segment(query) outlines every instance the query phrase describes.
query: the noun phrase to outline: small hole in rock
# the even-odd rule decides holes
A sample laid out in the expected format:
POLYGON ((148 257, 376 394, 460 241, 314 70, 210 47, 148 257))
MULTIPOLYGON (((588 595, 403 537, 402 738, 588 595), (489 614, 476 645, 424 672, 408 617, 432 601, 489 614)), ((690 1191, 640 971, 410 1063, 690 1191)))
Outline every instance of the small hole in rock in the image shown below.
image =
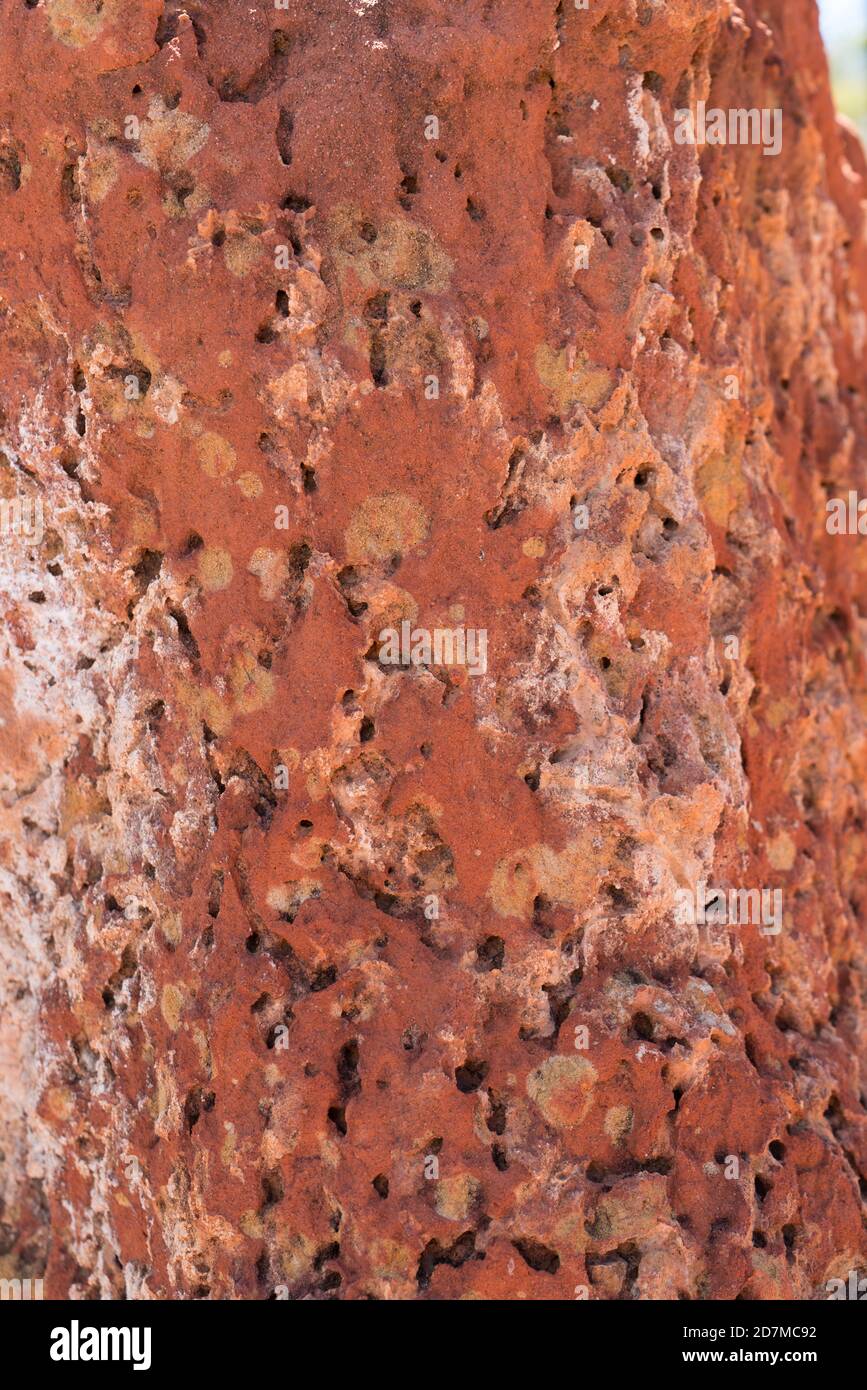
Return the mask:
POLYGON ((455 1070, 455 1076, 457 1087, 462 1093, 467 1094, 474 1092, 481 1086, 488 1073, 488 1064, 481 1060, 468 1058, 464 1063, 455 1070))
POLYGON ((479 944, 476 951, 479 968, 485 971, 501 970, 504 964, 505 952, 505 942, 503 938, 492 934, 479 944))

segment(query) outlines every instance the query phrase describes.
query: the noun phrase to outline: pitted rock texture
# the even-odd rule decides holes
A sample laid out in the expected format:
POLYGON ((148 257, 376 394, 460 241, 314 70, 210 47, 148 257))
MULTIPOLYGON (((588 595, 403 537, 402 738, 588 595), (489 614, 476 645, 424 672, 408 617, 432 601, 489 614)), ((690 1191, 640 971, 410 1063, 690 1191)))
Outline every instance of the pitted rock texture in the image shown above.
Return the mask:
POLYGON ((867 539, 827 534, 825 504, 865 479, 865 161, 833 111, 813 0, 424 0, 288 0, 286 7, 198 0, 2 0, 0 144, 0 426, 2 497, 43 515, 40 539, 4 514, 2 623, 0 942, 2 970, 2 1274, 41 1277, 56 1298, 824 1299, 828 1280, 865 1267, 865 771, 867 539), (782 110, 783 148, 676 144, 675 111, 706 106, 782 110), (783 892, 783 930, 691 925, 676 906, 700 882, 783 892), (382 662, 379 634, 402 625, 487 633, 486 670, 382 662))

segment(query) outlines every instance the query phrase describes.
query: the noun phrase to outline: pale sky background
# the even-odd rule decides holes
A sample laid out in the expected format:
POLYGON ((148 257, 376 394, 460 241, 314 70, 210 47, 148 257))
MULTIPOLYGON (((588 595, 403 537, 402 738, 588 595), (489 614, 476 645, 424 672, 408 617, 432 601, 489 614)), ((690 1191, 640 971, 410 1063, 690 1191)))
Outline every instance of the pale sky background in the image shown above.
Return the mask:
POLYGON ((819 0, 822 29, 827 44, 848 34, 856 35, 865 29, 865 6, 858 0, 819 0))
POLYGON ((839 109, 858 121, 863 133, 867 139, 867 0, 819 0, 822 31, 831 66, 836 102, 839 109))

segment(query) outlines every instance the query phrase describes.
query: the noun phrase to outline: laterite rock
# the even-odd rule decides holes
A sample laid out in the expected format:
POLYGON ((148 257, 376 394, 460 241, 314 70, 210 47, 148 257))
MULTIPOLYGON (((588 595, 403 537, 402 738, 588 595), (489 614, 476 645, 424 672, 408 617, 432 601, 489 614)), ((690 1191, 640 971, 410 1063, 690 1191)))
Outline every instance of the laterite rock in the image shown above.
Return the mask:
POLYGON ((834 115, 814 0, 551 0, 291 0, 240 5, 178 0, 0 0, 0 693, 0 1275, 39 1279, 56 1299, 827 1299, 832 1280, 866 1274, 867 745, 865 392, 867 166, 855 133, 834 115))

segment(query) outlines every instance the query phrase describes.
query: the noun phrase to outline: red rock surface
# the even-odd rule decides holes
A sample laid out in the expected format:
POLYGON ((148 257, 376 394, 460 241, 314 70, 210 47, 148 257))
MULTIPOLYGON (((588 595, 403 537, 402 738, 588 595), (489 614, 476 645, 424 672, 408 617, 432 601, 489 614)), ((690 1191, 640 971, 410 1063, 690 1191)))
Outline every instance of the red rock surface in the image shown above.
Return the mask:
POLYGON ((43 505, 44 536, 3 536, 0 917, 3 1088, 2 1273, 40 1276, 57 1298, 825 1298, 828 1280, 865 1267, 865 634, 867 539, 827 534, 824 503, 865 481, 865 162, 856 138, 835 122, 813 0, 589 0, 588 9, 526 0, 288 0, 287 7, 150 0, 2 0, 0 151, 1 493, 43 505), (487 672, 380 663, 379 632, 401 622, 487 630, 487 672), (674 112, 697 103, 783 110, 783 151, 675 144, 674 112), (676 895, 700 882, 783 891, 783 931, 680 923, 676 895))

